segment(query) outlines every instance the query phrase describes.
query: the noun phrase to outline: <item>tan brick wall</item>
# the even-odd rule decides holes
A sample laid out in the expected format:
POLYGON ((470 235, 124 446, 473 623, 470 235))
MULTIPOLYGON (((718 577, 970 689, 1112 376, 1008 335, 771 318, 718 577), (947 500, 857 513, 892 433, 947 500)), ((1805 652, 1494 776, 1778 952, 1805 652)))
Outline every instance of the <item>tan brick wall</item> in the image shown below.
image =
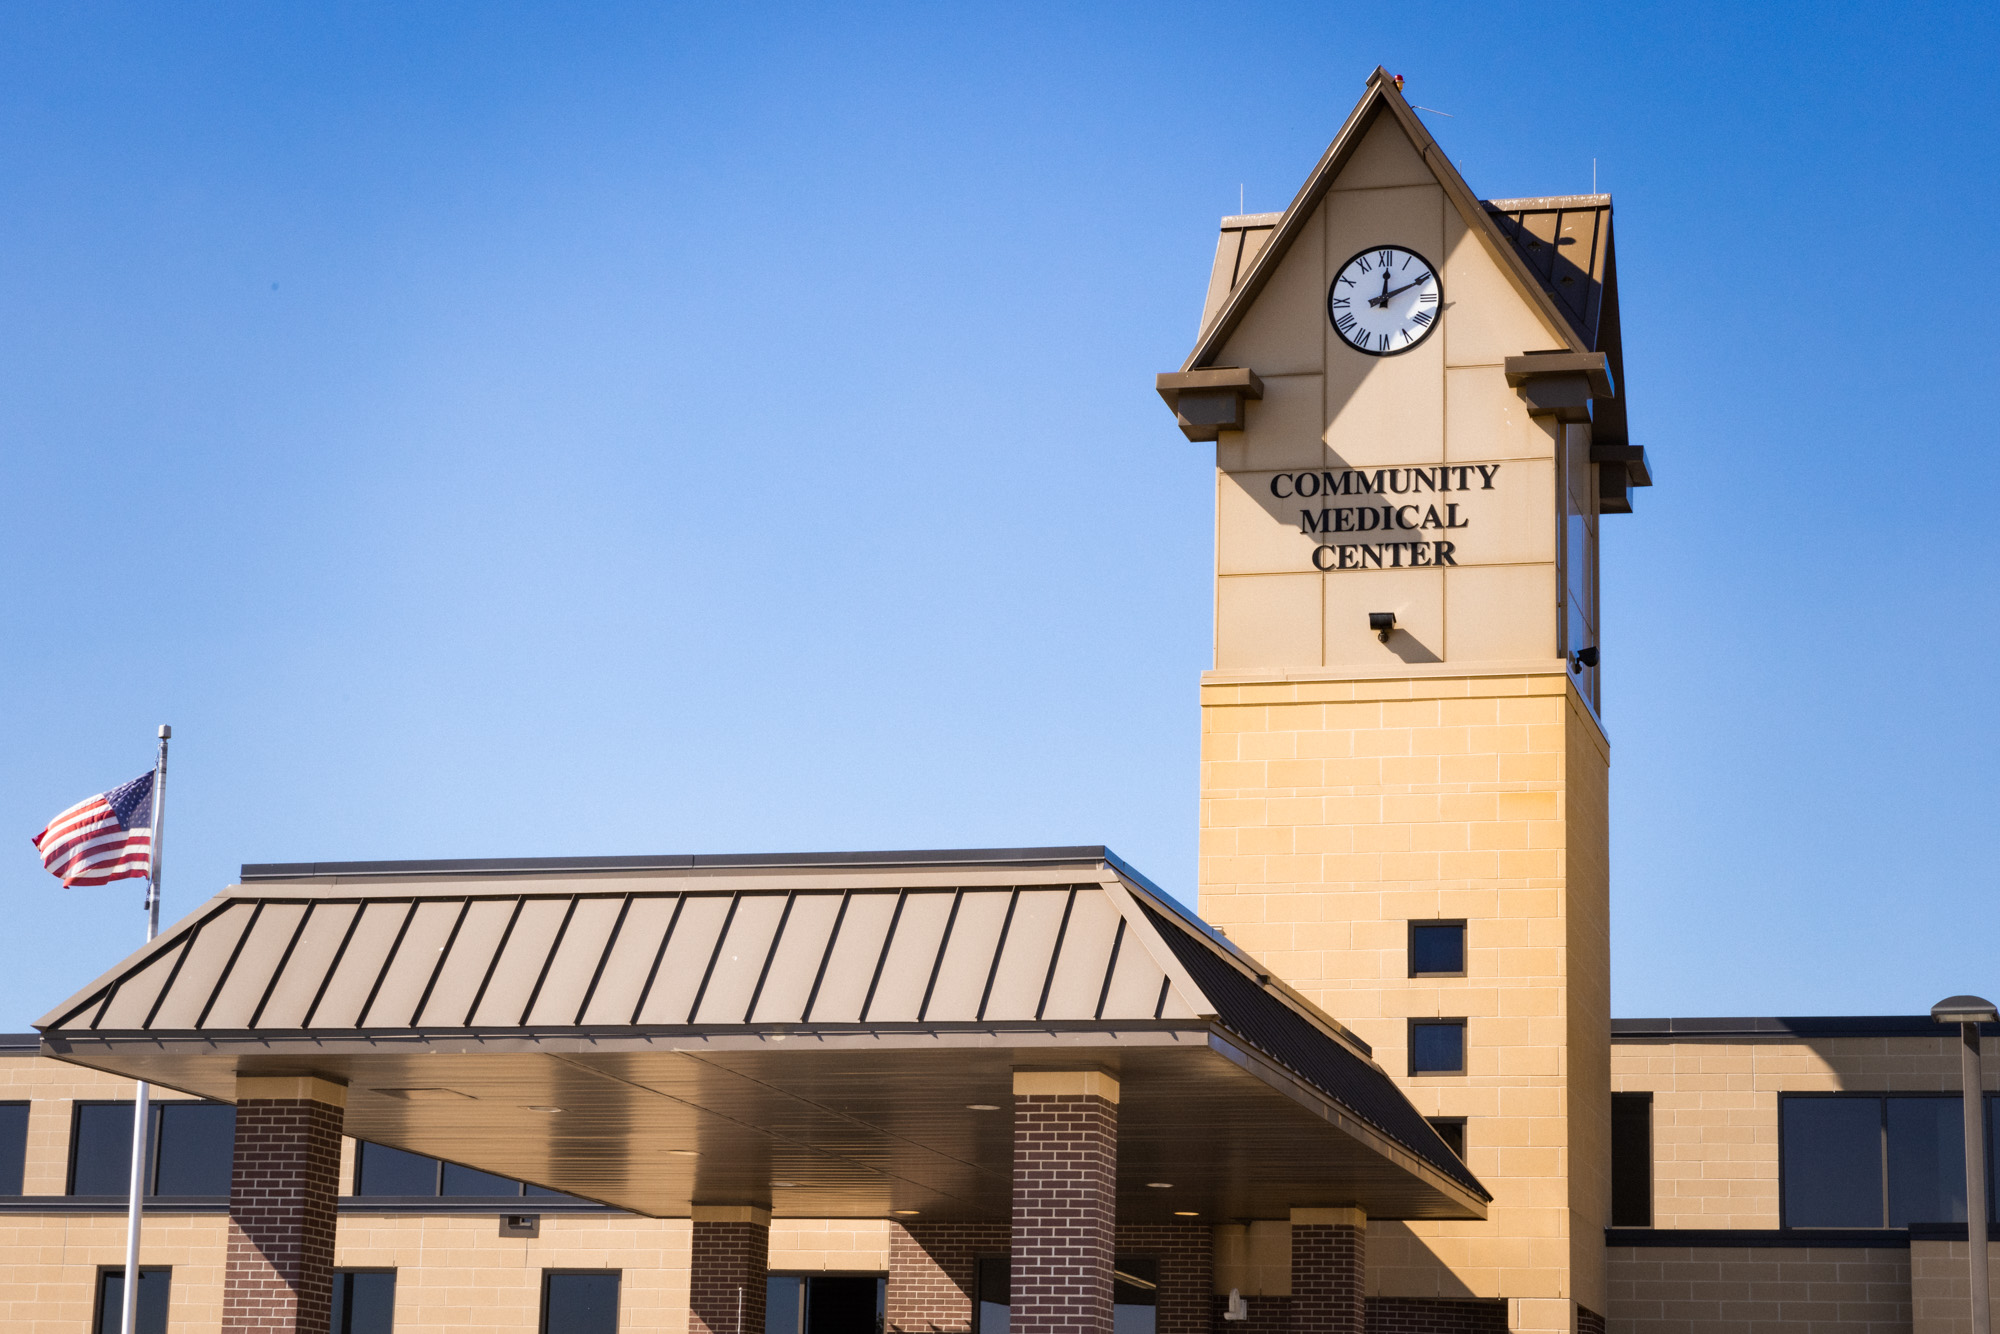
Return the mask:
POLYGON ((1615 1248, 1610 1249, 1610 1330, 1615 1334, 1911 1334, 1911 1251, 1899 1248, 1615 1248))
MULTIPOLYGON (((1612 1087, 1618 1091, 1653 1093, 1654 1226, 1660 1228, 1775 1228, 1780 1224, 1778 1102, 1782 1092, 1956 1092, 1961 1086, 1956 1036, 1935 1037, 1645 1041, 1620 1041, 1612 1046, 1612 1087)), ((2000 1091, 1997 1045, 1989 1038, 1984 1051, 1987 1090, 2000 1091)))
MULTIPOLYGON (((1964 1242, 1918 1241, 1911 1243, 1910 1277, 1913 1334, 1972 1334, 1968 1243, 1964 1242)), ((2000 1250, 1988 1243, 1988 1295, 2000 1290, 2000 1250)))
MULTIPOLYGON (((1517 1299, 1516 1328, 1571 1328, 1573 1300, 1602 1304, 1601 1232, 1609 1198, 1602 1167, 1571 1176, 1575 1154, 1603 1155, 1608 1143, 1608 949, 1604 853, 1606 743, 1561 674, 1280 681, 1205 684, 1201 913, 1361 1035, 1424 1114, 1469 1117, 1468 1164, 1496 1196, 1486 1223, 1372 1223, 1369 1237, 1370 1295, 1517 1299), (1468 1075, 1407 1078, 1407 1018, 1468 1017, 1468 1075), (1468 920, 1468 977, 1408 978, 1407 922, 1438 917, 1468 920)), ((1233 1262, 1218 1239, 1218 1271, 1233 1262)))
POLYGON ((689 1222, 614 1215, 542 1215, 537 1237, 504 1236, 499 1218, 489 1215, 373 1215, 351 1211, 341 1214, 335 1264, 342 1268, 397 1268, 395 1328, 398 1334, 517 1334, 537 1327, 543 1269, 620 1270, 620 1334, 682 1334, 688 1327, 689 1222))

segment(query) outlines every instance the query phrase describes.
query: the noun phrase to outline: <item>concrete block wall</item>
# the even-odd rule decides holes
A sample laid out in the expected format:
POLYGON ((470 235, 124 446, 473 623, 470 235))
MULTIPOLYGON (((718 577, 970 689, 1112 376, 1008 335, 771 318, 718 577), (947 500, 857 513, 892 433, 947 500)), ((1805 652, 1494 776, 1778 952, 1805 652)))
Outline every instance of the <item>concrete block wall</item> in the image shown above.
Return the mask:
POLYGON ((1608 1327, 1617 1334, 1912 1334, 1911 1251, 1903 1248, 1613 1247, 1609 1253, 1611 1300, 1608 1327))

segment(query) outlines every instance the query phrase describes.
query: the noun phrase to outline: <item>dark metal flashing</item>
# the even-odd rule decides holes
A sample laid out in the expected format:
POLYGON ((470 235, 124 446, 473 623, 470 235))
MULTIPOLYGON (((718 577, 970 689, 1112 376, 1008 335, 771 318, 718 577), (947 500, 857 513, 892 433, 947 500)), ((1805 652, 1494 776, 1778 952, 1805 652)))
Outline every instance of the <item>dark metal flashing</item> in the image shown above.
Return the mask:
MULTIPOLYGON (((1754 1039, 1815 1038, 1943 1038, 1953 1036, 1953 1030, 1926 1015, 1900 1016, 1705 1017, 1612 1019, 1612 1042, 1665 1041, 1705 1038, 1754 1039)), ((2000 1025, 1981 1025, 1986 1036, 2000 1036, 2000 1025)))
POLYGON ((476 875, 722 869, 784 869, 947 866, 960 865, 1044 865, 1096 860, 1109 863, 1125 874, 1133 874, 1104 846, 1065 847, 690 855, 676 854, 596 857, 552 857, 242 864, 240 877, 244 882, 342 876, 476 875))
MULTIPOLYGON (((555 1196, 435 1197, 342 1197, 336 1203, 340 1214, 504 1215, 529 1214, 616 1214, 637 1217, 619 1209, 593 1201, 555 1196)), ((0 1215, 55 1214, 126 1215, 129 1202, 123 1196, 0 1196, 0 1215)), ((228 1196, 211 1197, 148 1197, 144 1205, 149 1214, 226 1214, 229 1209, 228 1196)))
POLYGON ((13 1034, 0 1034, 0 1055, 31 1056, 40 1054, 41 1044, 41 1036, 37 1033, 17 1033, 13 1034))
MULTIPOLYGON (((1605 1245, 1616 1248, 1688 1248, 1692 1249, 1775 1248, 1800 1249, 1849 1248, 1908 1249, 1916 1229, 1674 1229, 1606 1228, 1605 1245)), ((1960 1240, 1966 1233, 1962 1223, 1957 1229, 1960 1240)))

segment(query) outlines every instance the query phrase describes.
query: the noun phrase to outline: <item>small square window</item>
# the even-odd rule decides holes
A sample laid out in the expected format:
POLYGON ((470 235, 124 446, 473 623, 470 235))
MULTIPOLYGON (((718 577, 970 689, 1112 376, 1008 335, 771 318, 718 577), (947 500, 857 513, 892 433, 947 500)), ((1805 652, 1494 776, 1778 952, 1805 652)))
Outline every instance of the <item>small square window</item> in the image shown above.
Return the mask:
MULTIPOLYGON (((166 1334, 168 1326, 171 1268, 142 1268, 140 1272, 136 1305, 136 1327, 139 1334, 166 1334)), ((124 1272, 123 1268, 106 1268, 99 1271, 94 1334, 118 1334, 123 1325, 124 1272)))
POLYGON ((333 1276, 331 1334, 393 1334, 395 1270, 341 1270, 333 1276))
POLYGON ((617 1334, 620 1273, 614 1270, 580 1272, 544 1271, 542 1334, 617 1334))
POLYGON ((1424 921, 1410 923, 1408 949, 1409 975, 1413 977, 1426 976, 1464 976, 1466 972, 1466 954, 1465 945, 1466 925, 1464 921, 1424 921))
POLYGON ((1465 1160, 1466 1144, 1466 1117, 1431 1117, 1426 1119, 1442 1140, 1461 1161, 1465 1160))
POLYGON ((1429 1020, 1411 1020, 1409 1030, 1410 1074, 1465 1074, 1465 1033, 1466 1021, 1462 1018, 1429 1020))

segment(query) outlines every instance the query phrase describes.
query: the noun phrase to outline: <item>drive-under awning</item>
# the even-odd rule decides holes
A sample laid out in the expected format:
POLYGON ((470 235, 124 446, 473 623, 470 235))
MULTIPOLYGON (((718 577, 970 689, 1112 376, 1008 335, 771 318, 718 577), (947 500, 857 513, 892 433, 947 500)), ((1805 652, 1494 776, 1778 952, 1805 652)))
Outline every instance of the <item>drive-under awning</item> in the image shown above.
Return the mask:
POLYGON ((1489 1196, 1354 1038, 1099 847, 975 852, 250 866, 232 886, 39 1022, 47 1055, 230 1102, 238 1075, 318 1075, 347 1084, 346 1133, 658 1216, 686 1216, 695 1203, 757 1204, 789 1217, 865 1217, 910 1210, 927 1219, 1006 1219, 1010 1191, 1014 1070, 1104 1068, 1119 1078, 1119 1217, 1283 1218, 1291 1207, 1359 1205, 1375 1218, 1482 1218, 1489 1196))

